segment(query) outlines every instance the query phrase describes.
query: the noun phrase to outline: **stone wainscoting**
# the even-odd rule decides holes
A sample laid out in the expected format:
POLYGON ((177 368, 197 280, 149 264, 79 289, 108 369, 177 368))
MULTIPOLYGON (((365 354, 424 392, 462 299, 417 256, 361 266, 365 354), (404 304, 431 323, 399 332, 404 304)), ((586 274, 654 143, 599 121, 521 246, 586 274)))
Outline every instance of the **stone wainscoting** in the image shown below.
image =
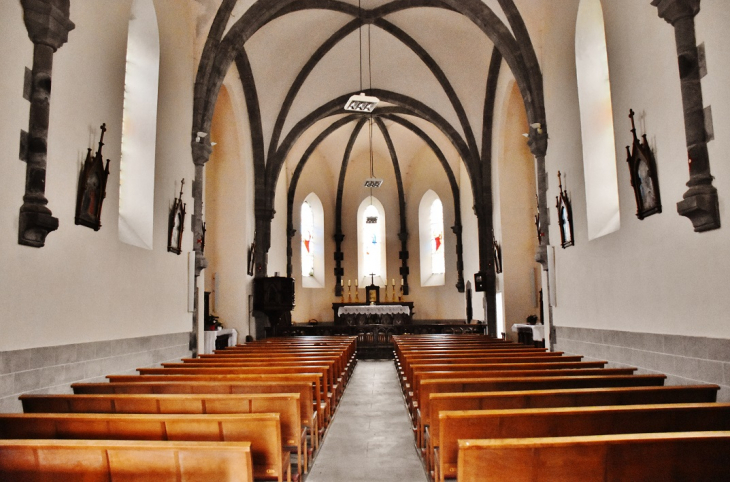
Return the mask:
POLYGON ((557 340, 553 350, 582 355, 589 359, 608 360, 612 366, 628 366, 637 367, 639 373, 662 373, 667 375, 666 385, 683 385, 701 383, 710 383, 720 385, 721 389, 718 394, 718 401, 730 402, 730 339, 725 339, 603 330, 583 328, 561 327, 557 326, 556 330, 557 340))
POLYGON ((71 393, 70 384, 76 382, 104 382, 107 374, 129 374, 136 373, 136 368, 156 366, 163 362, 178 360, 191 355, 189 348, 190 332, 172 334, 36 348, 0 352, 0 413, 10 413, 23 411, 17 396, 24 393, 51 393, 58 394, 71 393))

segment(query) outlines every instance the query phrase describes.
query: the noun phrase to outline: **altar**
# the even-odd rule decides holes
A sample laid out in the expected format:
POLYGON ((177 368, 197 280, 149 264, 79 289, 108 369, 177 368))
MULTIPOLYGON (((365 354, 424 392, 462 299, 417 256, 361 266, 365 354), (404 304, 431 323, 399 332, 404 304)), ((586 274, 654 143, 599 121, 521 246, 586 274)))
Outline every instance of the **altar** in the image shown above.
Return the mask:
POLYGON ((334 325, 358 326, 369 325, 407 325, 411 324, 413 316, 413 302, 402 301, 400 302, 388 302, 375 304, 359 303, 333 303, 334 319, 334 325))

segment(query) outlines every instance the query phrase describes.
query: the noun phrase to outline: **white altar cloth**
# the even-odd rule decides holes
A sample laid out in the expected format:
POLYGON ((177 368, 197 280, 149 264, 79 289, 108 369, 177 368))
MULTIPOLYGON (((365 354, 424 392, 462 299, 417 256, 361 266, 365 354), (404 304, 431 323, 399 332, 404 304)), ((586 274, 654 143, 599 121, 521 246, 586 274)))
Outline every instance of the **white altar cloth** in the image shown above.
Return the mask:
POLYGON ((511 331, 517 333, 519 330, 519 328, 528 328, 532 329, 533 337, 533 341, 544 341, 544 325, 540 324, 536 325, 522 324, 513 324, 511 330, 511 331))
POLYGON ((338 316, 354 314, 378 315, 391 314, 401 314, 410 315, 410 308, 405 305, 355 305, 353 306, 343 306, 338 309, 338 316))

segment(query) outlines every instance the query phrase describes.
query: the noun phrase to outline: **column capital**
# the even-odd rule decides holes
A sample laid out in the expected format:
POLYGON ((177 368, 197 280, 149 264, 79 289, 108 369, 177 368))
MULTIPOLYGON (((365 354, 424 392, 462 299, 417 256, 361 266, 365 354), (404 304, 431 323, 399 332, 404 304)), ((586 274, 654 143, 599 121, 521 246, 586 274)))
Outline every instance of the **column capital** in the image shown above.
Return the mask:
POLYGON ((30 38, 34 44, 41 44, 49 46, 55 51, 68 41, 68 33, 75 28, 75 24, 69 19, 70 4, 70 0, 20 0, 24 11, 24 21, 30 38))
POLYGON ((674 25, 676 21, 685 18, 693 18, 700 10, 700 0, 652 0, 651 4, 657 7, 659 17, 671 24, 674 25))
POLYGON ((546 154, 548 142, 548 137, 546 129, 543 127, 530 127, 530 130, 527 144, 534 157, 544 157, 546 154))
POLYGON ((212 152, 212 147, 209 142, 204 139, 196 142, 195 137, 191 143, 193 160, 194 164, 202 166, 208 161, 212 152))

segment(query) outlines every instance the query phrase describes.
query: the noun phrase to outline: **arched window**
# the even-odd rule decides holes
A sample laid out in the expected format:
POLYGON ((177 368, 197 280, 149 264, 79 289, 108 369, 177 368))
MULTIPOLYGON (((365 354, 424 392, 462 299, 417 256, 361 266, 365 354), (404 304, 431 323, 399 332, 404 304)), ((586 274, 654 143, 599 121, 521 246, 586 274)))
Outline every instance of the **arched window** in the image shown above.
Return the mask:
POLYGON ((324 262, 324 219, 322 203, 316 194, 310 193, 302 203, 300 212, 301 264, 302 286, 306 288, 323 288, 325 267, 324 262))
POLYGON ((581 125, 587 216, 589 240, 619 230, 620 222, 614 130, 606 41, 603 14, 600 0, 581 0, 576 23, 575 45, 576 67, 581 125))
POLYGON ((128 32, 121 149, 118 232, 120 241, 146 249, 152 249, 153 241, 155 153, 157 125, 157 109, 160 51, 158 29, 155 10, 152 0, 133 0, 131 9, 128 32))
POLYGON ((430 210, 430 228, 431 248, 432 274, 445 274, 444 239, 443 208, 441 201, 437 198, 432 202, 430 210))
POLYGON ((314 262, 314 255, 313 251, 317 240, 314 234, 314 223, 312 209, 308 202, 306 201, 302 203, 301 214, 301 223, 300 228, 302 244, 301 247, 301 257, 302 277, 314 277, 315 273, 314 262))
POLYGON ((375 198, 369 195, 361 204, 358 210, 358 279, 362 281, 367 276, 367 284, 370 284, 370 275, 375 274, 375 283, 386 283, 387 276, 386 265, 385 226, 385 214, 382 204, 375 198))
POLYGON ((445 258, 443 205, 438 195, 434 191, 430 190, 424 194, 419 205, 419 226, 421 281, 421 286, 442 286, 445 282, 445 258))

